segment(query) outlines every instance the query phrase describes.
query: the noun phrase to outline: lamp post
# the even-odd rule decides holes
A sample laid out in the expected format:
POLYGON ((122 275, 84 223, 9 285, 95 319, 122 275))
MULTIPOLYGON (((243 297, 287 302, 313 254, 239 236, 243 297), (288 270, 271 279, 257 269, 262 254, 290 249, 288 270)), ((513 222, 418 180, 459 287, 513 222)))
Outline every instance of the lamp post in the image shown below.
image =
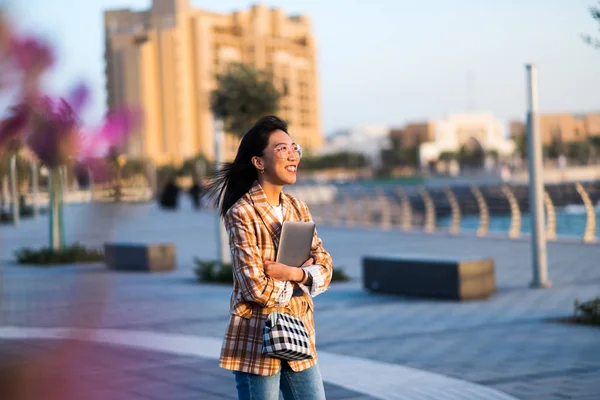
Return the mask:
POLYGON ((33 213, 35 219, 39 216, 39 185, 38 166, 36 161, 32 160, 30 164, 31 168, 32 178, 32 201, 33 213))
MULTIPOLYGON (((228 237, 224 223, 219 213, 219 209, 217 207, 216 214, 216 220, 217 230, 216 234, 217 242, 217 256, 221 263, 221 264, 230 263, 231 259, 228 244, 228 237)), ((214 134, 215 156, 215 170, 217 170, 224 160, 223 148, 224 136, 223 122, 221 120, 214 118, 214 134)))
POLYGON ((17 171, 17 154, 13 154, 11 157, 10 162, 11 189, 11 194, 13 217, 13 224, 18 226, 20 221, 19 196, 18 192, 17 171))
POLYGON ((532 248, 533 278, 531 283, 531 287, 540 288, 547 288, 551 287, 551 283, 548 279, 547 274, 547 255, 546 240, 544 226, 544 205, 543 203, 544 193, 542 155, 542 149, 539 120, 538 107, 537 70, 535 65, 529 63, 526 67, 528 80, 527 85, 528 102, 527 123, 529 186, 530 210, 532 221, 532 248))

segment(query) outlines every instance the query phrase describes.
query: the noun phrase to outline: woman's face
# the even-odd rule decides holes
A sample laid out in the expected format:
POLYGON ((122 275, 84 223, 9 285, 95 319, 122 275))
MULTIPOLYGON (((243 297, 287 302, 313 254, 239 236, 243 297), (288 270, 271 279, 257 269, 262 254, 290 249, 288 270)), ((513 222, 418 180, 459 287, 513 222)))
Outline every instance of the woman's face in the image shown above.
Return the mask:
POLYGON ((262 157, 257 157, 257 169, 264 169, 263 173, 259 173, 259 177, 272 184, 277 185, 295 184, 296 180, 296 174, 301 155, 301 148, 293 142, 288 134, 281 130, 277 130, 271 133, 267 147, 264 149, 262 157))

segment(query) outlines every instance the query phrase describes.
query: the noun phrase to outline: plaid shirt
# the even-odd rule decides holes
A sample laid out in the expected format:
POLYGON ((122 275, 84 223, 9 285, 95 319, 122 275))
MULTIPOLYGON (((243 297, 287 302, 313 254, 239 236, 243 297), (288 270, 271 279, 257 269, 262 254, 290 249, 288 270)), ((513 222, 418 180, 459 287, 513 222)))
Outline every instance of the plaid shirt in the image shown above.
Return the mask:
MULTIPOLYGON (((311 255, 315 260, 314 265, 304 268, 312 277, 312 287, 302 287, 304 294, 300 296, 291 296, 296 283, 275 280, 265 275, 263 262, 275 260, 282 226, 259 183, 255 182, 250 191, 229 209, 224 219, 229 236, 233 267, 234 281, 230 305, 230 320, 223 342, 219 364, 223 368, 266 376, 275 374, 281 367, 279 359, 262 355, 264 322, 267 315, 279 307, 302 319, 308 331, 314 358, 307 360, 288 362, 293 371, 301 371, 317 364, 315 334, 312 298, 328 289, 332 274, 332 260, 316 233, 313 240, 311 255)), ((284 221, 311 221, 312 217, 305 203, 282 192, 281 197, 284 221)))

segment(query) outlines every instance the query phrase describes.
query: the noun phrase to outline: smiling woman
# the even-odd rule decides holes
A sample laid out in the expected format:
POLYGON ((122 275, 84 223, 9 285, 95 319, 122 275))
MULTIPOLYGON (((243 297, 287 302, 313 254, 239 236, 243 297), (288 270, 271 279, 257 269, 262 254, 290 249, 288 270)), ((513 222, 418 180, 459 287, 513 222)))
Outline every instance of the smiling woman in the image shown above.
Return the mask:
POLYGON ((300 266, 290 266, 275 262, 283 221, 313 221, 306 204, 282 191, 284 185, 294 184, 302 153, 301 147, 294 143, 287 131, 287 124, 276 116, 262 117, 243 137, 235 159, 217 172, 208 192, 214 195, 228 232, 232 258, 233 280, 229 325, 221 348, 220 367, 234 371, 239 399, 278 399, 281 389, 285 399, 319 400, 325 398, 323 384, 316 359, 315 333, 312 298, 327 290, 332 278, 332 260, 315 231, 309 259, 300 266), (263 333, 267 316, 286 319, 288 315, 280 313, 280 309, 285 309, 303 329, 306 338, 303 358, 292 359, 265 353, 279 344, 264 340, 263 333))

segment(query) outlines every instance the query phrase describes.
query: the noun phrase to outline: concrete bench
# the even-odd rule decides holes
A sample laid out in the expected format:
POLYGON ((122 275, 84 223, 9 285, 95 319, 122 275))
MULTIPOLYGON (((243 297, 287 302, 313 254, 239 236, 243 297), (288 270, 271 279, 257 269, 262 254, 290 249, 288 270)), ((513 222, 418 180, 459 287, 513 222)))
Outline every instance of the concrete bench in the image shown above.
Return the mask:
POLYGON ((134 243, 104 243, 104 252, 105 262, 108 268, 115 270, 128 271, 170 271, 175 269, 175 264, 176 256, 175 245, 171 243, 150 244, 134 243))
POLYGON ((380 256, 363 256, 363 284, 366 289, 373 292, 402 295, 461 300, 486 299, 495 292, 495 272, 493 259, 481 258, 436 257, 415 255, 384 255, 380 256))

